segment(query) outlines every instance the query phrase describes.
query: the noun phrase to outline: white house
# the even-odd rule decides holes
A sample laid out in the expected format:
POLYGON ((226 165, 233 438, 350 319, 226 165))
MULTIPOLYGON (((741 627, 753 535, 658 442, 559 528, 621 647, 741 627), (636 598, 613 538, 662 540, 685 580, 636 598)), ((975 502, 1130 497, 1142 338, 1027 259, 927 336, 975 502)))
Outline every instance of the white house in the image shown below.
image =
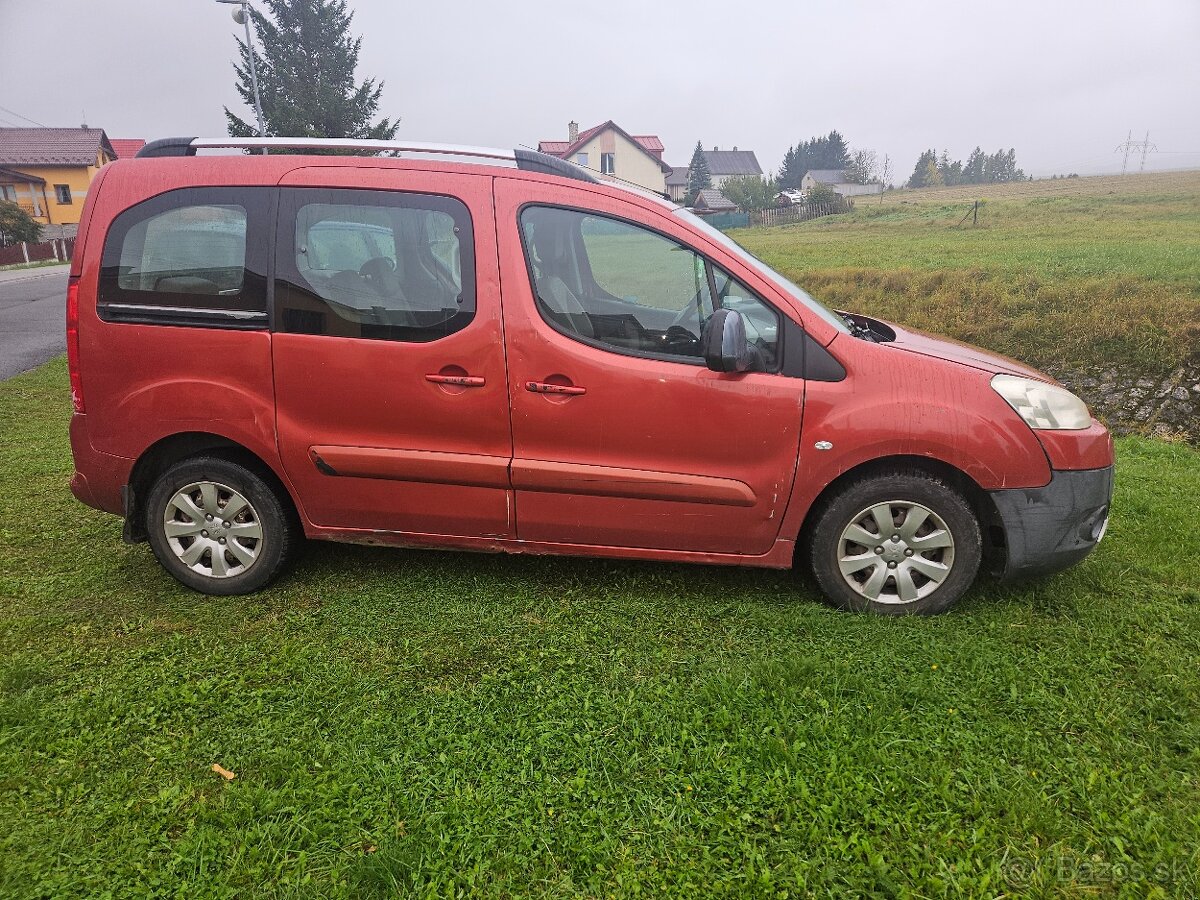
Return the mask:
POLYGON ((661 194, 666 192, 666 177, 673 169, 662 160, 664 146, 656 135, 632 135, 610 120, 580 133, 577 122, 568 123, 568 141, 538 141, 538 151, 568 160, 602 175, 609 175, 647 188, 661 194))
POLYGON ((846 181, 844 170, 809 170, 801 180, 801 189, 806 192, 810 190, 818 183, 827 185, 842 197, 850 197, 864 195, 873 195, 883 193, 884 186, 878 183, 864 184, 853 183, 846 181))
MULTIPOLYGON (((719 190, 729 178, 748 175, 763 178, 763 171, 753 151, 741 151, 735 146, 732 150, 722 151, 715 147, 711 150, 701 150, 702 154, 707 164, 713 189, 719 190)), ((683 202, 687 193, 690 167, 674 167, 666 178, 667 190, 671 199, 676 202, 683 202)))
POLYGON ((748 175, 762 177, 763 171, 753 151, 741 151, 736 146, 731 150, 722 151, 715 147, 710 151, 702 151, 708 166, 713 188, 720 189, 726 180, 732 177, 748 175))

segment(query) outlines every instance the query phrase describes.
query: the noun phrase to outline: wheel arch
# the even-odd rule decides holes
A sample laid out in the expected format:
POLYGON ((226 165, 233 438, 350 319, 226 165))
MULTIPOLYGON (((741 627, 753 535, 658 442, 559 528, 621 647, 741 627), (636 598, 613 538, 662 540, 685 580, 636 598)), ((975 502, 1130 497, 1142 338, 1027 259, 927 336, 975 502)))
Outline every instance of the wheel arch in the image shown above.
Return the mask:
POLYGON ((983 543, 983 567, 995 574, 1003 570, 1006 556, 1005 533, 997 508, 989 493, 969 475, 955 466, 934 457, 910 455, 893 455, 866 460, 846 470, 824 487, 814 500, 805 514, 795 546, 793 565, 806 554, 815 524, 824 508, 849 485, 864 478, 886 475, 900 470, 919 471, 942 479, 964 496, 977 518, 983 543))
POLYGON ((246 446, 222 435, 206 432, 191 431, 172 434, 160 439, 145 449, 136 460, 124 490, 124 539, 132 544, 148 539, 142 514, 145 501, 158 477, 176 463, 201 455, 215 456, 244 466, 264 479, 276 492, 298 522, 302 522, 300 506, 287 482, 272 465, 246 446))

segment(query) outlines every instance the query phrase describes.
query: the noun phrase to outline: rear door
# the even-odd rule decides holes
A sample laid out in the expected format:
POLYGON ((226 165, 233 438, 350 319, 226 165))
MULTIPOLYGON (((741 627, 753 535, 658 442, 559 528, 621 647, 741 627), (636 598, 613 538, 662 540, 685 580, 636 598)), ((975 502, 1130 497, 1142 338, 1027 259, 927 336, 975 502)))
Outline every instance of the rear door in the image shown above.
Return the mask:
POLYGON ((497 178, 496 196, 514 440, 513 478, 519 538, 544 542, 758 555, 770 551, 777 537, 795 472, 805 382, 779 372, 783 315, 730 273, 720 257, 696 252, 689 231, 667 215, 587 191, 497 178), (763 371, 727 375, 707 370, 699 355, 700 328, 715 305, 738 307, 761 354, 763 371))
POLYGON ((513 537, 508 471, 511 447, 490 177, 364 167, 314 166, 292 171, 281 182, 276 254, 273 353, 279 446, 283 464, 311 521, 322 527, 473 537, 513 537))

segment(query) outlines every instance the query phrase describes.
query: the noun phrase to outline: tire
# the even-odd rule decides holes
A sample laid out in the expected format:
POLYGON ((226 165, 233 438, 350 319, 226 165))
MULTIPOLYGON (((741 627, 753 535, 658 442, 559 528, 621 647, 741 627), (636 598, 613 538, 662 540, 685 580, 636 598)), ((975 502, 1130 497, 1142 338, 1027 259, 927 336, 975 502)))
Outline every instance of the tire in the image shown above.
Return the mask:
POLYGON ((975 579, 981 560, 981 535, 976 515, 964 497, 941 478, 915 470, 901 470, 858 480, 847 486, 821 509, 810 533, 809 560, 817 582, 829 603, 841 609, 887 615, 933 615, 951 608, 965 593, 975 579))
POLYGON ((219 457, 201 456, 179 462, 162 474, 152 486, 146 505, 145 524, 153 553, 169 574, 188 587, 209 595, 236 595, 252 593, 265 587, 285 569, 303 537, 288 498, 260 475, 242 465, 219 457), (227 518, 221 518, 225 510, 236 510, 227 518))

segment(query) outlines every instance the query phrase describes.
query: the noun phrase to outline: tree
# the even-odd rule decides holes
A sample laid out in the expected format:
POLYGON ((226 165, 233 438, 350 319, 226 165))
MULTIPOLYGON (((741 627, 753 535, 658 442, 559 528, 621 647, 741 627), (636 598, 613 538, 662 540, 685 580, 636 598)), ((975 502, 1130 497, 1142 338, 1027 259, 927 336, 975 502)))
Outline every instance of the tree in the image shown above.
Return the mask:
POLYGON ((962 173, 964 183, 975 184, 983 184, 986 156, 978 145, 970 154, 963 168, 962 173))
MULTIPOLYGON (((346 0, 261 0, 270 17, 250 8, 263 51, 256 55, 265 129, 268 136, 373 139, 389 140, 395 136, 399 121, 385 118, 374 123, 384 83, 369 78, 356 84, 355 77, 362 39, 348 33, 354 14, 348 11, 346 0)), ((246 105, 253 107, 249 49, 239 38, 240 64, 235 64, 238 91, 246 105)), ((255 136, 258 128, 225 108, 230 134, 239 137, 255 136)))
POLYGON ((701 190, 711 188, 712 184, 711 176, 703 149, 702 143, 698 141, 689 166, 686 202, 686 206, 693 206, 701 190))
POLYGON ((877 154, 872 150, 862 149, 851 154, 849 163, 844 169, 844 179, 849 183, 866 185, 880 181, 877 174, 878 163, 877 154))
POLYGON ((742 211, 755 211, 773 207, 775 203, 775 198, 779 192, 778 183, 773 179, 766 179, 752 175, 742 175, 728 178, 721 184, 721 192, 742 211))
POLYGON ((798 189, 805 174, 812 170, 844 170, 851 162, 848 147, 840 133, 835 130, 823 137, 815 137, 799 143, 785 154, 783 167, 778 178, 782 189, 798 189))
POLYGON ((16 203, 9 201, 0 201, 0 246, 7 246, 11 244, 23 242, 35 243, 39 241, 41 236, 41 225, 37 222, 16 203))
POLYGON ((965 164, 960 161, 950 159, 947 151, 943 150, 939 157, 932 149, 922 153, 908 182, 910 188, 940 185, 971 184, 983 184, 1023 180, 1026 176, 1016 165, 1015 149, 999 150, 992 154, 985 154, 978 145, 970 154, 965 164))
POLYGON ((927 186, 927 181, 930 163, 936 172, 936 152, 930 149, 923 152, 918 159, 915 165, 914 170, 906 185, 911 188, 918 188, 927 186))
POLYGON ((961 183, 962 177, 962 165, 961 161, 951 161, 948 156, 948 151, 943 150, 937 162, 937 168, 942 184, 949 186, 961 183))
POLYGON ((806 202, 810 205, 834 203, 840 199, 840 196, 831 185, 821 182, 817 182, 806 192, 805 196, 806 202))
POLYGON ((835 169, 844 169, 850 162, 849 147, 839 131, 834 130, 824 139, 823 150, 822 168, 835 169))

